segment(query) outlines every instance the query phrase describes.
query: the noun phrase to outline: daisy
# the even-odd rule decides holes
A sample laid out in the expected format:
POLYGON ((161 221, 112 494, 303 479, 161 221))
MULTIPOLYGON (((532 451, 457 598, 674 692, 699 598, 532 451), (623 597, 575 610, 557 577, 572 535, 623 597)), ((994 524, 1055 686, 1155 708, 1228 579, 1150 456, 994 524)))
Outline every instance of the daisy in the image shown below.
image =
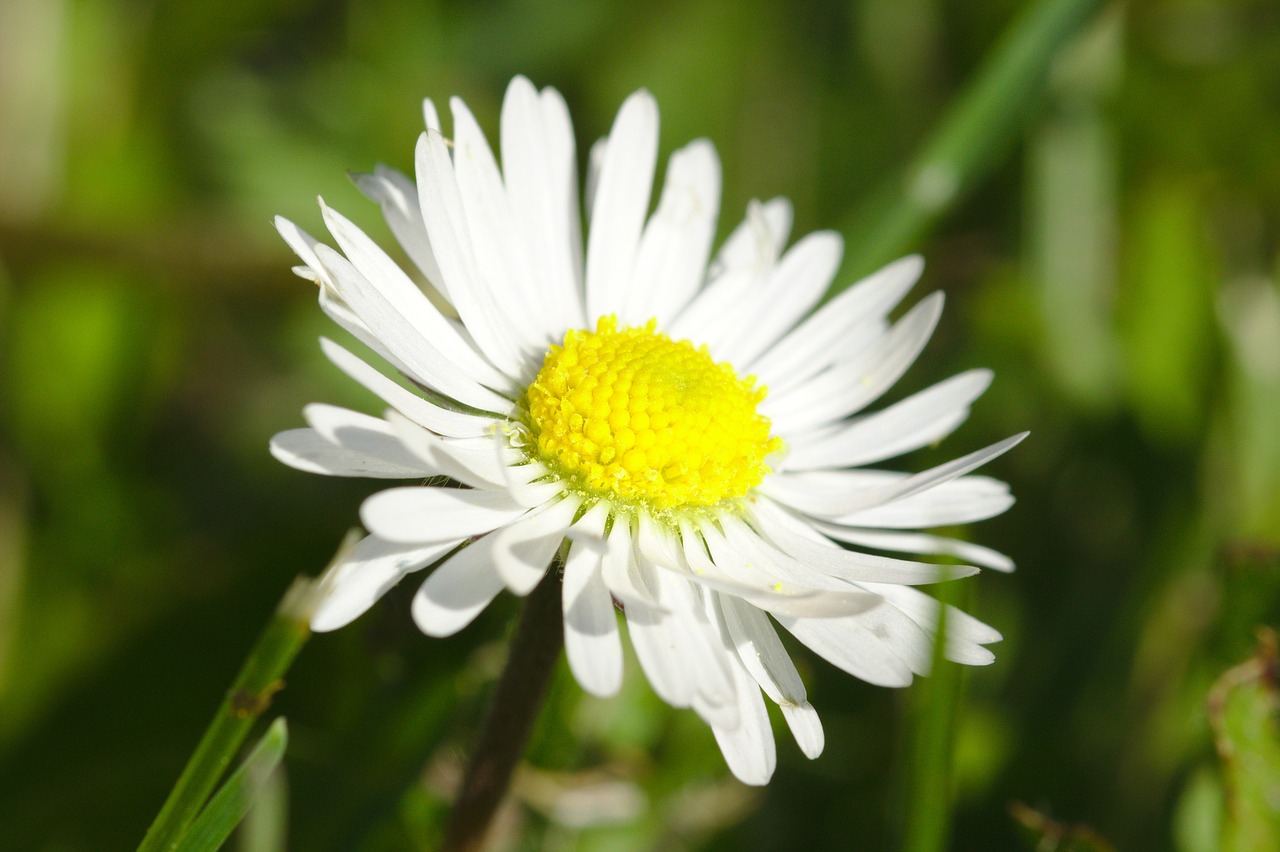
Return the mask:
MULTIPOLYGON (((572 125, 562 96, 519 77, 510 84, 501 111, 501 167, 467 106, 453 98, 451 140, 429 99, 416 152, 416 182, 389 167, 356 178, 361 191, 378 203, 412 268, 405 270, 350 221, 320 202, 336 250, 280 218, 277 227, 303 263, 294 271, 318 284, 321 309, 390 366, 390 376, 331 340, 320 341, 329 360, 389 406, 383 418, 316 403, 303 411, 309 427, 280 433, 271 443, 273 455, 295 468, 320 474, 417 481, 372 495, 360 509, 368 534, 327 578, 329 592, 312 625, 322 632, 350 623, 409 573, 434 565, 412 600, 413 618, 428 636, 448 636, 470 623, 503 589, 525 596, 553 566, 562 573, 565 652, 577 682, 597 697, 617 693, 624 673, 620 618, 653 690, 674 707, 690 707, 709 724, 732 772, 745 783, 765 784, 775 767, 775 748, 762 693, 778 705, 801 750, 812 759, 824 748, 822 727, 775 626, 836 666, 872 684, 900 687, 928 671, 941 605, 913 587, 1013 565, 992 549, 915 530, 978 521, 1006 510, 1013 501, 1005 484, 970 472, 1020 441, 1020 435, 912 476, 866 467, 938 441, 961 424, 992 375, 975 369, 868 413, 918 355, 939 319, 943 296, 935 292, 893 322, 888 317, 923 271, 917 256, 893 263, 818 307, 837 270, 843 245, 831 231, 808 235, 787 246, 792 210, 783 198, 749 205, 745 219, 711 258, 720 194, 720 168, 712 144, 698 139, 671 156, 655 211, 648 214, 657 158, 658 114, 653 97, 642 91, 626 99, 607 138, 593 147, 585 190, 585 248, 572 125), (886 554, 942 554, 971 564, 942 566, 886 554)), ((962 664, 989 664, 997 631, 959 611, 947 611, 946 656, 962 664)))

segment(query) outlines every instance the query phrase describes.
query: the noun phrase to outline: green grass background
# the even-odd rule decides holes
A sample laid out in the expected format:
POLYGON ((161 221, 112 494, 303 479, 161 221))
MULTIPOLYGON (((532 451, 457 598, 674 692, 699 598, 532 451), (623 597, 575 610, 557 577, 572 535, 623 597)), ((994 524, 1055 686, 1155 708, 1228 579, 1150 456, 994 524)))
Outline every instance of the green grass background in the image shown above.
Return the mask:
MULTIPOLYGON (((663 152, 707 135, 724 159, 723 236, 754 197, 790 196, 798 233, 839 226, 853 245, 870 230, 865 211, 921 147, 1024 4, 1003 0, 564 2, 6 0, 0 7, 0 848, 26 850, 127 849, 138 842, 290 578, 322 568, 375 483, 311 478, 272 461, 265 443, 314 400, 377 408, 318 353, 316 337, 333 332, 269 222, 277 212, 321 233, 316 194, 386 241, 387 229, 345 175, 384 162, 410 172, 422 97, 464 96, 493 139, 504 85, 517 72, 566 94, 584 155, 628 92, 647 86, 661 104, 663 152)), ((1255 627, 1280 620, 1280 8, 1269 0, 1153 0, 1108 6, 1065 47, 1011 134, 998 128, 973 142, 995 167, 916 244, 930 262, 917 295, 943 288, 949 303, 938 332, 898 395, 974 366, 993 367, 997 381, 956 436, 901 463, 913 471, 1028 428, 1033 436, 989 471, 1012 482, 1019 504, 966 534, 1014 556, 1019 572, 963 581, 966 605, 1005 633, 995 665, 897 692, 868 687, 803 652, 796 654, 828 732, 826 754, 809 763, 779 728, 779 769, 770 787, 753 791, 730 780, 706 726, 654 698, 633 662, 618 700, 589 699, 560 670, 501 836, 520 849, 897 849, 917 839, 919 742, 952 759, 941 813, 953 804, 950 849, 1016 849, 1029 842, 1008 810, 1016 801, 1060 822, 1085 824, 1123 849, 1215 850, 1230 804, 1205 707, 1213 681, 1253 652, 1255 627), (940 731, 928 706, 962 696, 940 731)), ((423 638, 408 617, 409 584, 346 630, 311 640, 272 707, 290 720, 286 780, 237 845, 310 850, 432 848, 458 766, 500 662, 516 602, 507 595, 457 638, 423 638)))

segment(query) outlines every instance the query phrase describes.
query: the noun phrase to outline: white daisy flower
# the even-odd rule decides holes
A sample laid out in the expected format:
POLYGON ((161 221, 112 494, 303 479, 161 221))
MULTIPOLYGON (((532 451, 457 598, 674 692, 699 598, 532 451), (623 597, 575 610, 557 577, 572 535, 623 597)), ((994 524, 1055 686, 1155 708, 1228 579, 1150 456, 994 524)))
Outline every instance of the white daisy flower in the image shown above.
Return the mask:
MULTIPOLYGON (((764 784, 776 766, 774 744, 761 691, 779 706, 802 751, 812 759, 823 750, 823 729, 774 624, 831 663, 872 684, 901 687, 928 670, 940 604, 912 587, 1013 565, 991 549, 913 530, 976 521, 998 514, 1013 503, 1006 484, 970 472, 1018 443, 1020 435, 913 476, 865 467, 939 441, 961 424, 992 375, 975 369, 867 414, 920 353, 939 318, 943 296, 935 292, 893 322, 887 318, 922 272, 920 258, 900 259, 818 307, 837 270, 843 245, 835 232, 812 233, 787 247, 792 208, 782 199, 750 204, 746 218, 711 259, 720 195, 720 167, 711 143, 699 139, 672 155, 655 212, 648 215, 658 149, 658 107, 643 90, 624 102, 608 138, 594 146, 586 188, 587 245, 583 246, 573 131, 563 97, 520 77, 511 82, 501 111, 501 168, 466 104, 452 99, 453 139, 447 139, 430 100, 416 153, 417 182, 387 167, 357 178, 360 189, 377 203, 414 269, 406 271, 347 219, 321 203, 337 251, 280 218, 278 229, 304 263, 295 271, 319 284, 321 309, 390 365, 399 383, 332 341, 320 342, 328 358, 390 407, 383 419, 319 403, 304 410, 309 427, 277 434, 271 452, 294 468, 327 475, 419 480, 368 497, 360 514, 369 534, 329 576, 330 591, 312 626, 324 632, 350 623, 407 574, 435 564, 413 599, 413 617, 426 634, 443 637, 464 628, 503 589, 527 595, 552 566, 562 566, 565 647, 570 669, 585 690, 600 697, 617 693, 623 674, 618 611, 652 688, 672 706, 693 708, 711 727, 732 772, 747 784, 764 784), (943 566, 845 548, 845 543, 876 551, 954 556, 972 565, 943 566)), ((999 632, 954 610, 947 615, 947 656, 958 663, 987 664, 999 632)))

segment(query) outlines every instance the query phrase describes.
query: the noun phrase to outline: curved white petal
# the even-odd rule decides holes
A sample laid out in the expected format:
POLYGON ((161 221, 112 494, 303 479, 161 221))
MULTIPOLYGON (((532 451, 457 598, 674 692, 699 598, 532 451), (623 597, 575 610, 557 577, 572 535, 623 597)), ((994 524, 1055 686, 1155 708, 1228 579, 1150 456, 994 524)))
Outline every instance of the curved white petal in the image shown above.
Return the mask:
POLYGON ((803 754, 810 759, 816 759, 823 751, 825 742, 824 731, 816 710, 807 701, 799 704, 783 704, 780 708, 795 739, 803 754))
POLYGON ((401 487, 380 492, 365 500, 361 508, 361 518, 366 528, 379 537, 393 542, 414 543, 429 543, 481 535, 509 522, 527 510, 504 493, 471 489, 432 487, 401 487))
POLYGON ((450 437, 476 437, 489 434, 497 420, 492 417, 458 411, 438 405, 401 386, 338 344, 321 337, 320 344, 323 352, 338 368, 395 409, 422 427, 450 437))
POLYGON ((625 291, 632 279, 632 272, 648 207, 656 163, 658 139, 658 111, 653 97, 645 90, 630 96, 623 104, 611 130, 593 199, 586 257, 586 299, 588 324, 593 324, 596 318, 616 312, 622 307, 625 291))
POLYGON ((881 410, 856 419, 830 433, 811 439, 805 436, 793 436, 784 464, 787 470, 846 467, 872 463, 897 456, 941 440, 967 419, 969 405, 989 387, 992 376, 990 371, 978 369, 957 375, 881 410))
POLYGON ((606 697, 616 694, 621 685, 622 671, 622 648, 612 599, 601 575, 602 544, 595 539, 603 539, 607 511, 598 503, 575 524, 585 535, 571 538, 563 578, 563 600, 566 655, 570 669, 583 689, 596 696, 606 697))
POLYGON ((477 264, 473 237, 468 226, 464 205, 447 144, 439 133, 426 132, 420 136, 415 157, 420 206, 431 243, 454 305, 467 329, 489 361, 505 375, 519 381, 529 366, 520 351, 519 336, 511 325, 513 318, 508 317, 497 302, 477 264))
POLYGON ((335 291, 368 328, 369 334, 391 353, 397 363, 412 378, 459 402, 484 411, 503 412, 510 408, 512 402, 461 373, 457 363, 444 355, 424 337, 420 329, 403 314, 342 255, 326 246, 316 246, 317 255, 335 283, 335 291))
POLYGON ((437 309, 394 260, 360 229, 336 211, 321 202, 324 221, 349 261, 385 304, 411 325, 439 353, 472 380, 489 387, 509 392, 518 389, 508 377, 497 370, 459 334, 455 328, 437 309))
POLYGON ((350 445, 335 444, 313 429, 303 428, 280 432, 272 438, 269 445, 270 452, 278 460, 300 471, 331 476, 395 479, 412 479, 432 475, 433 471, 420 460, 411 456, 407 459, 399 458, 395 446, 382 444, 386 437, 374 433, 349 437, 350 445))
POLYGON ((884 318, 902 299, 920 277, 924 264, 919 255, 912 255, 893 262, 851 286, 800 323, 776 344, 745 368, 746 372, 755 374, 762 384, 777 390, 818 372, 824 367, 852 354, 845 348, 864 329, 882 326, 884 318))
POLYGON ((359 174, 354 176, 357 187, 370 199, 379 204, 386 221, 396 239, 427 280, 442 293, 446 292, 442 286, 443 280, 428 238, 418 201, 416 184, 410 178, 397 170, 378 164, 373 174, 359 174))
POLYGON ((790 248, 781 258, 763 287, 748 296, 731 319, 726 318, 734 327, 734 332, 717 351, 717 355, 737 365, 748 363, 775 343, 812 309, 826 291, 837 271, 843 251, 843 239, 833 231, 820 231, 807 235, 790 248))
POLYGON ((718 602, 727 632, 742 663, 769 698, 780 705, 805 703, 807 699, 806 691, 798 671, 766 616, 758 609, 729 595, 718 595, 718 602))
POLYGON ((1012 572, 1015 566, 1011 559, 1003 554, 984 546, 956 539, 920 533, 910 533, 852 527, 816 520, 810 521, 814 528, 831 538, 843 542, 883 550, 902 552, 952 556, 985 568, 1006 572, 1012 572))
POLYGON ((776 748, 760 689, 741 667, 735 665, 732 669, 739 713, 739 723, 731 728, 712 724, 712 731, 729 768, 736 778, 745 784, 757 786, 767 784, 776 766, 776 748))
POLYGON ((365 612, 407 574, 428 565, 458 545, 459 541, 448 541, 424 546, 399 544, 384 541, 368 535, 346 554, 341 562, 325 573, 321 580, 324 595, 311 620, 311 629, 316 632, 328 632, 347 625, 365 612))
POLYGON ((539 94, 526 77, 515 77, 507 89, 501 116, 501 138, 503 175, 512 212, 527 234, 531 270, 548 327, 559 331, 586 326, 582 292, 581 241, 576 186, 576 154, 573 131, 562 97, 550 88, 539 94))
POLYGON ((780 394, 772 394, 761 403, 760 411, 771 419, 774 433, 783 436, 824 425, 855 413, 879 398, 896 382, 915 360, 932 334, 942 311, 943 298, 941 293, 935 293, 920 302, 889 331, 848 361, 835 364, 827 371, 780 394))
POLYGON ((520 596, 528 594, 542 578, 564 539, 565 534, 582 502, 580 498, 571 495, 541 511, 531 512, 523 518, 492 533, 494 539, 493 556, 498 573, 511 591, 520 596))
POLYGON ((429 636, 440 637, 452 635, 471 623, 480 612, 488 605, 504 586, 492 559, 493 539, 491 534, 465 546, 430 574, 419 589, 412 602, 412 615, 420 630, 429 636))
POLYGON ((474 488, 489 490, 499 489, 504 482, 500 460, 492 450, 493 438, 444 438, 428 431, 393 409, 387 412, 387 424, 405 448, 428 465, 437 473, 448 476, 474 488))
POLYGON ((619 320, 628 325, 640 325, 655 317, 663 329, 692 298, 704 277, 719 208, 721 181, 720 164, 713 145, 708 140, 698 140, 674 153, 671 157, 658 207, 646 225, 639 246, 631 283, 623 294, 619 320))

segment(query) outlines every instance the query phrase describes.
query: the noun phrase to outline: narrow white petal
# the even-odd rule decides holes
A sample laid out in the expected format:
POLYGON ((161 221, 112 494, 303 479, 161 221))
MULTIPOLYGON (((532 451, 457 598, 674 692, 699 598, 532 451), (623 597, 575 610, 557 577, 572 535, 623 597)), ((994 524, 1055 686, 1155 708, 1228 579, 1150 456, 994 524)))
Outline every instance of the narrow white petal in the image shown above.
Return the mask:
POLYGON ((337 367, 389 405, 422 427, 450 437, 477 437, 490 434, 496 418, 454 410, 438 405, 401 386, 338 344, 322 337, 320 343, 323 352, 337 367))
POLYGON ((622 671, 622 648, 612 599, 601 575, 602 545, 592 540, 603 537, 607 511, 599 504, 586 513, 574 526, 583 528, 584 536, 572 537, 563 575, 563 600, 566 655, 570 669, 584 690, 596 696, 607 697, 616 694, 621 685, 622 671))
POLYGON ((571 495, 541 511, 532 512, 521 519, 493 533, 494 541, 493 556, 498 573, 512 592, 522 596, 528 594, 544 576, 548 566, 563 542, 564 536, 581 504, 581 498, 571 495))
POLYGON ((759 539, 754 532, 748 531, 750 538, 736 534, 732 543, 716 529, 706 528, 701 539, 686 534, 686 553, 694 582, 709 589, 737 597, 761 609, 772 613, 818 617, 842 616, 864 611, 879 604, 880 596, 865 592, 843 581, 828 577, 791 560, 759 539), (712 551, 710 559, 703 548, 703 539, 712 551))
MULTIPOLYGON (((948 510, 973 502, 985 506, 992 503, 1006 507, 1012 501, 1007 484, 985 476, 964 476, 937 482, 930 488, 903 499, 895 496, 912 475, 878 470, 862 469, 787 472, 768 476, 759 487, 760 492, 797 511, 851 526, 879 527, 885 525, 848 520, 849 515, 896 505, 893 501, 884 507, 885 496, 899 501, 917 503, 925 501, 948 510)), ((936 526, 942 524, 909 524, 905 526, 936 526)), ((891 524, 895 529, 904 525, 891 524)))
POLYGON ((719 161, 714 148, 708 140, 698 140, 672 154, 658 207, 646 226, 640 243, 631 284, 623 295, 623 308, 618 318, 626 324, 641 324, 654 317, 663 329, 691 299, 704 277, 719 208, 721 177, 719 161))
POLYGON ((504 586, 492 559, 493 539, 491 534, 465 546, 431 573, 419 589, 412 602, 412 615, 420 630, 429 636, 440 637, 452 635, 471 623, 480 612, 488 605, 504 586))
POLYGON ((717 360, 726 359, 725 348, 757 302, 757 293, 774 269, 782 246, 767 217, 766 208, 754 202, 748 208, 747 221, 734 233, 743 235, 735 242, 745 247, 722 251, 721 258, 709 273, 708 283, 670 325, 669 334, 673 339, 690 339, 707 346, 717 360))
POLYGON ((496 490, 504 483, 498 457, 492 451, 492 438, 444 438, 428 431, 393 409, 387 413, 387 422, 392 432, 407 451, 430 466, 436 473, 443 474, 474 488, 496 490))
POLYGON ((404 576, 433 562, 457 545, 457 541, 445 542, 422 546, 397 544, 383 541, 373 536, 368 536, 354 546, 340 564, 329 570, 322 578, 324 596, 311 621, 311 629, 316 632, 328 632, 347 625, 365 612, 404 576))
POLYGON ((366 499, 361 508, 361 517, 365 527, 378 536, 392 542, 421 543, 439 542, 484 534, 511 521, 527 510, 501 492, 439 487, 403 487, 380 492, 366 499))
POLYGON ((889 687, 904 687, 913 680, 913 670, 894 650, 888 641, 872 631, 881 624, 868 618, 886 606, 882 606, 866 614, 838 619, 809 619, 781 616, 776 619, 801 642, 824 659, 848 673, 874 685, 889 687))
POLYGON ((443 354, 423 336, 421 331, 392 304, 341 255, 323 244, 317 247, 318 256, 335 283, 335 291, 367 327, 372 336, 394 356, 395 362, 413 378, 447 396, 467 405, 486 411, 504 411, 510 408, 511 402, 462 373, 455 362, 443 354))
POLYGON ((537 281, 536 289, 548 327, 560 330, 585 326, 581 286, 580 231, 576 193, 576 156, 572 126, 562 98, 553 90, 544 90, 541 96, 526 78, 518 76, 509 83, 500 117, 503 173, 512 213, 527 235, 527 249, 531 257, 529 273, 537 281))
POLYGON ((473 246, 477 272, 483 279, 496 304, 519 321, 507 324, 516 336, 525 359, 539 358, 564 329, 554 327, 542 309, 545 302, 536 288, 534 276, 535 262, 524 221, 516 218, 495 158, 475 118, 462 100, 455 98, 450 101, 454 119, 454 166, 459 192, 473 246))
POLYGON ((888 332, 880 337, 851 360, 833 365, 830 370, 781 394, 771 394, 760 407, 762 413, 771 418, 774 433, 785 437, 793 433, 823 425, 855 413, 876 400, 895 383, 915 360, 932 334, 942 311, 942 293, 935 293, 919 303, 888 332))
POLYGON ((769 697, 780 705, 794 705, 806 702, 806 691, 799 674, 765 614, 751 605, 727 595, 718 595, 718 601, 728 634, 743 665, 769 697))
POLYGON ((386 436, 368 435, 369 441, 353 438, 350 446, 337 445, 313 429, 305 428, 285 431, 274 436, 270 443, 270 452, 278 460, 300 471, 331 476, 400 479, 420 478, 431 475, 432 471, 420 460, 414 457, 400 460, 389 460, 382 451, 391 448, 378 445, 378 441, 386 436))
POLYGON ((854 420, 831 433, 815 439, 793 438, 791 451, 785 460, 785 469, 792 470, 855 466, 887 459, 936 442, 948 435, 967 417, 969 405, 989 386, 992 376, 989 370, 971 370, 934 385, 884 409, 854 420))
POLYGON ((416 151, 416 168, 420 204, 425 224, 442 273, 447 283, 452 301, 467 329, 489 361, 507 376, 521 381, 528 367, 509 319, 498 304, 477 264, 474 245, 454 168, 446 142, 440 134, 428 132, 420 136, 416 151))
POLYGON ((617 311, 621 305, 624 292, 629 285, 650 196, 656 162, 658 139, 658 110, 653 97, 646 91, 640 91, 629 97, 623 104, 611 130, 592 207, 586 262, 586 298, 588 321, 617 311))
POLYGON ((979 566, 1006 572, 1014 571, 1014 563, 1005 555, 984 546, 956 539, 920 533, 908 533, 852 527, 812 519, 813 526, 822 533, 836 540, 851 544, 891 551, 952 556, 979 566))
POLYGON ((733 671, 739 711, 739 723, 733 728, 712 725, 712 731, 731 771, 738 780, 749 785, 760 786, 768 783, 776 766, 776 748, 764 703, 758 686, 740 667, 734 666, 733 671))
POLYGON ((923 260, 916 254, 896 261, 849 287, 795 328, 748 367, 745 371, 757 375, 761 382, 773 389, 782 387, 792 375, 811 369, 810 376, 827 364, 836 362, 832 352, 858 328, 879 323, 901 300, 919 278, 923 270, 923 260))
POLYGON ((792 204, 785 198, 776 197, 764 203, 754 200, 749 203, 746 216, 725 241, 713 262, 710 277, 714 278, 727 269, 758 266, 766 254, 770 265, 779 255, 788 238, 793 218, 792 204), (762 247, 766 253, 761 254, 762 247))
POLYGON ((807 701, 799 704, 785 704, 780 706, 784 717, 802 753, 809 759, 816 759, 823 752, 825 741, 824 732, 816 710, 807 701))
POLYGON ((812 527, 765 498, 755 504, 754 517, 762 535, 780 552, 800 566, 835 579, 853 583, 874 582, 916 585, 938 582, 944 579, 957 579, 975 574, 980 569, 966 565, 944 566, 898 559, 843 549, 827 539, 814 540, 812 527), (801 534, 801 528, 809 534, 801 534))
POLYGON ((720 349, 720 355, 735 364, 747 364, 775 343, 805 315, 809 312, 827 290, 837 271, 843 251, 843 241, 836 232, 824 231, 806 235, 783 255, 764 286, 744 301, 734 320, 735 332, 720 349))
POLYGON ((443 279, 429 241, 419 206, 416 186, 410 178, 397 170, 379 164, 373 174, 360 174, 355 176, 356 185, 365 196, 379 204, 390 229, 409 257, 431 284, 443 293, 447 292, 442 286, 443 279))
POLYGON ((348 259, 385 305, 405 320, 442 355, 474 381, 498 389, 510 391, 515 389, 509 378, 495 369, 457 331, 395 262, 359 228, 322 202, 322 212, 327 226, 348 259))
MULTIPOLYGON (((928 631, 935 632, 942 606, 938 601, 922 591, 910 587, 869 584, 893 606, 903 612, 928 631)), ((998 642, 1002 640, 1000 632, 976 618, 949 604, 946 608, 946 628, 950 640, 982 645, 998 642)))
MULTIPOLYGON (((840 507, 843 514, 835 520, 841 523, 856 526, 890 526, 881 522, 871 522, 866 519, 864 509, 870 509, 914 497, 956 480, 1006 452, 1025 438, 1028 433, 1023 432, 982 449, 914 475, 904 477, 882 487, 863 491, 840 507)), ((981 477, 968 477, 969 483, 978 485, 1003 484, 981 477)), ((1006 508, 1013 500, 1006 493, 1007 502, 1002 504, 1006 508)), ((938 523, 924 523, 913 526, 936 526, 938 523)))

